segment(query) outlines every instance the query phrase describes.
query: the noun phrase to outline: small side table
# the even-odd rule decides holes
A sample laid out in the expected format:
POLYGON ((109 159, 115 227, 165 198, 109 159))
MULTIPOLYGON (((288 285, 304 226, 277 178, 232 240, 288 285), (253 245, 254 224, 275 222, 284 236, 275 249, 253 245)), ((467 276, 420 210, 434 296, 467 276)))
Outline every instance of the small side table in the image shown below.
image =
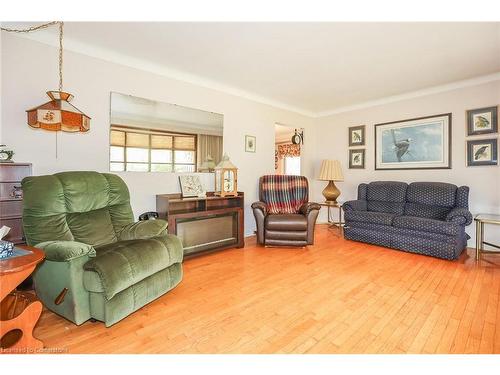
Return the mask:
POLYGON ((329 224, 329 228, 335 228, 339 229, 341 236, 343 233, 342 208, 342 203, 338 202, 332 203, 327 202, 318 203, 322 206, 327 207, 327 218, 329 224), (335 222, 333 213, 331 213, 331 209, 338 209, 338 221, 336 221, 335 222))
POLYGON ((484 250, 484 244, 491 246, 500 250, 500 246, 498 245, 487 242, 484 241, 484 224, 491 224, 500 225, 500 215, 492 214, 479 214, 475 216, 474 220, 476 224, 476 260, 480 260, 481 254, 484 253, 495 253, 500 254, 500 251, 490 251, 484 250))
MULTIPOLYGON (((33 337, 33 330, 42 312, 42 303, 34 298, 27 297, 22 299, 25 303, 26 307, 17 315, 13 317, 0 318, 0 335, 3 344, 3 339, 13 331, 20 330, 22 334, 21 337, 10 346, 0 348, 0 353, 12 353, 14 354, 31 353, 33 350, 43 348, 43 343, 39 340, 33 337)), ((17 286, 33 272, 37 264, 41 262, 45 256, 43 251, 34 247, 22 246, 17 247, 28 252, 28 254, 8 258, 0 260, 0 301, 3 310, 4 305, 10 303, 9 296, 16 297, 17 292, 13 292, 17 286)))

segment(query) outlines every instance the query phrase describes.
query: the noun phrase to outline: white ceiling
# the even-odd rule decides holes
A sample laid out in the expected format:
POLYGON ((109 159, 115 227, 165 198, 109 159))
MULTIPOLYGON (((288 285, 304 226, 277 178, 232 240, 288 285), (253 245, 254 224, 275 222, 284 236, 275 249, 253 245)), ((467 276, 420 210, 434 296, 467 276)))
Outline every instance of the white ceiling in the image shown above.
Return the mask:
MULTIPOLYGON (((69 49, 80 49, 94 55, 112 55, 126 65, 128 60, 143 63, 144 67, 160 66, 179 78, 250 97, 302 112, 316 115, 384 98, 500 72, 500 23, 179 23, 155 22, 95 23, 65 23, 65 46, 69 49)), ((54 33, 57 29, 53 28, 38 33, 54 33)))

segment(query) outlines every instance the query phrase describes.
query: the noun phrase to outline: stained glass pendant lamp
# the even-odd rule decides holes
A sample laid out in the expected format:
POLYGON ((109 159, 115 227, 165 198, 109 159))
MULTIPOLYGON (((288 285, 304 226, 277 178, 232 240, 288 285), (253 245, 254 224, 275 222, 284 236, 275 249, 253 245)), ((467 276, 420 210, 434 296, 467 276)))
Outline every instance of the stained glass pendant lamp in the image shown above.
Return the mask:
POLYGON ((27 110, 27 119, 28 125, 34 128, 39 128, 51 131, 80 132, 87 132, 90 128, 90 117, 69 103, 73 98, 72 94, 63 91, 62 76, 63 54, 63 22, 56 22, 59 26, 59 91, 48 91, 47 94, 51 100, 37 107, 27 110))

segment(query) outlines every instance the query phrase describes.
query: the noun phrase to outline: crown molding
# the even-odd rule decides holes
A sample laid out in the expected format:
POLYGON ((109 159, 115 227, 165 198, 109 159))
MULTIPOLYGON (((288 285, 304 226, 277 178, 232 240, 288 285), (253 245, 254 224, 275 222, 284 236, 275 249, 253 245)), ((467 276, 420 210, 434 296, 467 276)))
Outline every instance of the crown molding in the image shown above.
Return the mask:
POLYGON ((440 93, 487 83, 500 80, 500 71, 492 74, 480 76, 469 79, 454 82, 447 84, 430 87, 423 89, 402 94, 385 97, 370 101, 364 102, 349 106, 341 107, 330 110, 318 112, 314 114, 314 118, 319 118, 372 107, 426 96, 440 93))
MULTIPOLYGON (((187 73, 145 60, 78 41, 69 37, 65 36, 64 45, 65 50, 85 55, 142 71, 148 72, 205 88, 214 90, 270 106, 275 108, 293 112, 311 118, 320 118, 353 111, 412 99, 482 84, 500 80, 500 72, 480 76, 468 79, 431 87, 396 95, 384 97, 352 105, 316 112, 284 103, 271 98, 259 95, 192 74, 187 73)), ((58 40, 53 32, 44 30, 35 33, 23 34, 10 34, 16 37, 28 39, 58 48, 58 40)))
MULTIPOLYGON (((84 43, 67 36, 64 36, 64 50, 85 55, 124 66, 151 73, 191 84, 249 100, 270 106, 275 108, 293 112, 309 118, 314 117, 314 112, 285 103, 231 86, 222 84, 199 76, 184 72, 142 59, 95 46, 88 43, 84 43)), ((53 32, 43 30, 35 33, 23 34, 11 34, 15 37, 27 39, 48 45, 58 48, 58 39, 53 32)))

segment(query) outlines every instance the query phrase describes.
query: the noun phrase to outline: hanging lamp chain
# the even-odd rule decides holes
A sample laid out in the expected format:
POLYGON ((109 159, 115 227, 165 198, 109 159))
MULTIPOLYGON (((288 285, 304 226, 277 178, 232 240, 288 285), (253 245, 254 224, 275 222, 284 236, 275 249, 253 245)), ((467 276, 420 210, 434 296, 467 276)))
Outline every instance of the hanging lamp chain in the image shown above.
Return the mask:
POLYGON ((59 22, 59 92, 63 91, 63 30, 64 22, 60 21, 62 22, 59 22))
POLYGON ((53 21, 40 25, 34 26, 24 29, 17 29, 2 27, 0 27, 0 30, 7 32, 18 33, 28 33, 36 31, 50 27, 55 25, 59 25, 59 91, 63 91, 63 71, 62 73, 63 67, 63 30, 64 22, 60 21, 53 21))

